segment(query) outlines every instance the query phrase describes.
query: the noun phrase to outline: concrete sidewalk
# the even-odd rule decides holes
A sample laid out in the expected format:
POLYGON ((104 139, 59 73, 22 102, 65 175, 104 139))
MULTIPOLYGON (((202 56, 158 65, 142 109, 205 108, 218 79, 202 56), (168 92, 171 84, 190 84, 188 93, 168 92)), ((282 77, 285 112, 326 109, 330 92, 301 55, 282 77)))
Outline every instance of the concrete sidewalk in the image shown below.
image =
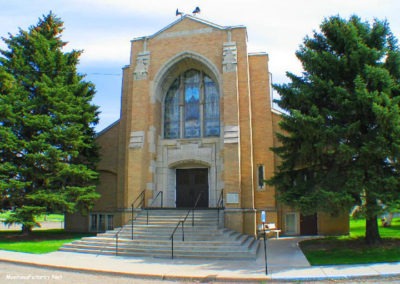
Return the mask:
POLYGON ((308 280, 339 279, 355 277, 386 277, 400 274, 400 262, 364 265, 323 266, 315 267, 310 266, 297 244, 301 238, 282 238, 278 239, 269 239, 268 244, 268 275, 265 274, 264 247, 260 248, 257 259, 253 261, 239 260, 235 261, 217 260, 170 259, 148 258, 133 258, 63 252, 57 252, 39 255, 4 251, 0 252, 0 262, 8 262, 68 270, 87 271, 102 273, 129 275, 141 278, 147 278, 196 281, 228 281, 235 282, 277 280, 308 280))

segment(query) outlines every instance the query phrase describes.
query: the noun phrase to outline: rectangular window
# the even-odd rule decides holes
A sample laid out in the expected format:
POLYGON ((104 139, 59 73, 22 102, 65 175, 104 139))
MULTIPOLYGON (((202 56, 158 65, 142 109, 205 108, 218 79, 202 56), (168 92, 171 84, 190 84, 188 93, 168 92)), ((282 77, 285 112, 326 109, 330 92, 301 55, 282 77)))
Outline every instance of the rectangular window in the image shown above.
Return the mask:
POLYGON ((289 235, 293 235, 297 234, 297 214, 295 213, 286 213, 285 216, 285 234, 289 235))
POLYGON ((112 230, 114 229, 113 222, 113 215, 107 215, 107 230, 112 230))
POLYGON ((106 230, 114 230, 113 215, 103 214, 90 214, 89 224, 90 228, 89 227, 90 231, 95 232, 103 232, 106 230))
POLYGON ((103 214, 99 214, 99 231, 105 231, 105 216, 103 214))
POLYGON ((90 217, 90 231, 97 231, 97 214, 91 214, 90 217))
POLYGON ((264 165, 260 164, 259 166, 258 164, 258 188, 260 189, 264 189, 265 187, 265 169, 264 165))

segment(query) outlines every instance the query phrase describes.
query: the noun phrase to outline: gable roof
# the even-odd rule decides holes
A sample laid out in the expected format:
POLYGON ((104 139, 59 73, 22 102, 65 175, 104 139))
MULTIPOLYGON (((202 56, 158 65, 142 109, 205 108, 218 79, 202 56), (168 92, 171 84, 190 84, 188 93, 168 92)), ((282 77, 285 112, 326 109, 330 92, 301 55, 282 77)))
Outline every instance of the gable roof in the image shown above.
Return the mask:
POLYGON ((222 26, 203 19, 193 16, 186 14, 182 16, 177 20, 173 22, 157 32, 152 35, 148 36, 138 37, 131 40, 134 41, 141 40, 145 38, 146 38, 150 39, 155 37, 174 26, 186 19, 187 19, 201 23, 213 28, 221 30, 225 30, 239 28, 244 28, 246 27, 242 25, 232 26, 222 26))

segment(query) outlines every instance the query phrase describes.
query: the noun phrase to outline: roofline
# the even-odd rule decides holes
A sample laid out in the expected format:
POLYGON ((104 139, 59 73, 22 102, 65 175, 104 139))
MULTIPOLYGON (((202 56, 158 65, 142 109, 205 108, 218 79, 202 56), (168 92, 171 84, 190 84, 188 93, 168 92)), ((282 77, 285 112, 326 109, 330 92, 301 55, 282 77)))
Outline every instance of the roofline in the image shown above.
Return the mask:
POLYGON ((177 20, 176 20, 162 29, 155 33, 149 36, 145 36, 133 38, 130 42, 138 41, 146 39, 150 39, 155 37, 163 32, 187 18, 207 25, 220 30, 227 30, 232 29, 247 28, 243 25, 231 26, 221 26, 206 20, 193 16, 186 14, 182 16, 177 20))
POLYGON ((278 115, 282 115, 283 113, 283 112, 273 107, 271 107, 271 112, 277 114, 278 115))
POLYGON ((248 56, 268 56, 268 53, 266 52, 252 52, 248 53, 248 56))
POLYGON ((105 128, 99 132, 95 134, 95 138, 96 138, 102 135, 115 126, 120 122, 120 119, 118 119, 118 120, 109 125, 105 128))

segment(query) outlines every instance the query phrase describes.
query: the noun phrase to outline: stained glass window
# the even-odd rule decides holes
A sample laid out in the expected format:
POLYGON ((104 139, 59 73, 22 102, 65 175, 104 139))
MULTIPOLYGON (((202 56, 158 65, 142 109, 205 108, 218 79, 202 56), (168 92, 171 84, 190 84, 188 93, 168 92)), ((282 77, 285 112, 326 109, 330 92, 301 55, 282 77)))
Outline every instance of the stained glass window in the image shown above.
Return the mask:
POLYGON ((164 124, 164 132, 165 138, 171 139, 180 137, 180 119, 179 102, 180 98, 179 87, 179 79, 176 79, 171 86, 166 96, 165 101, 164 124))
POLYGON ((199 71, 192 69, 180 75, 171 85, 166 95, 164 103, 164 137, 168 139, 205 137, 220 136, 220 127, 219 94, 217 85, 211 78, 199 71))
POLYGON ((208 137, 213 136, 220 136, 220 128, 219 105, 219 97, 216 85, 208 76, 204 76, 204 87, 205 98, 204 113, 204 136, 208 137))
POLYGON ((200 75, 196 70, 192 70, 185 73, 185 77, 184 86, 185 84, 184 93, 185 103, 184 126, 184 137, 189 138, 200 137, 200 75))

